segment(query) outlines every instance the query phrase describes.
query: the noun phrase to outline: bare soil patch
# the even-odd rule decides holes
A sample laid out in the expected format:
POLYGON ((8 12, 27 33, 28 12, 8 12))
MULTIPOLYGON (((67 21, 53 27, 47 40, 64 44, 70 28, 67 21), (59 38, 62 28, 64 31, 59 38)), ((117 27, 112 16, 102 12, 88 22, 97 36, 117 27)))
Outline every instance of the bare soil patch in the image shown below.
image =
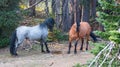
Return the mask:
MULTIPOLYGON (((22 49, 19 49, 18 52, 19 56, 15 57, 11 56, 9 52, 9 49, 8 48, 0 49, 0 67, 72 67, 76 64, 78 63, 82 64, 86 64, 88 60, 89 61, 90 60, 95 56, 93 55, 88 51, 80 51, 79 49, 80 47, 78 46, 77 52, 78 50, 77 54, 74 54, 74 47, 72 47, 71 52, 71 54, 67 54, 68 46, 68 42, 67 44, 53 43, 51 46, 49 42, 49 48, 51 52, 52 53, 41 53, 40 47, 39 45, 35 45, 33 49, 29 51, 29 52, 22 49)), ((89 50, 91 49, 89 46, 89 50)))

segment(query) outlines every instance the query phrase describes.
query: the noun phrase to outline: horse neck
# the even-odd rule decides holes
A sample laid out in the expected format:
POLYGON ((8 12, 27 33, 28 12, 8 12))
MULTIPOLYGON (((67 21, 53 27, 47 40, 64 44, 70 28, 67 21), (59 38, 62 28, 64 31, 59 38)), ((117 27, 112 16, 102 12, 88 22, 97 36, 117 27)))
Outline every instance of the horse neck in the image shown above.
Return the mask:
POLYGON ((42 28, 47 28, 45 27, 49 28, 48 27, 46 23, 41 23, 39 26, 42 28))

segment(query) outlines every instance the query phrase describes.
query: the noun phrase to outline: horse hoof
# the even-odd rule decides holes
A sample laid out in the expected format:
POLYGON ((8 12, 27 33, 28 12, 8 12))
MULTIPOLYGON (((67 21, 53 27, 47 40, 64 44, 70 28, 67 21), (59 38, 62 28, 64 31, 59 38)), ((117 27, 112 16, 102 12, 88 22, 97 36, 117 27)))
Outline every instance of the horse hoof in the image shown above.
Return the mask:
POLYGON ((70 51, 68 51, 67 54, 70 54, 70 51))
POLYGON ((82 50, 82 49, 83 48, 79 49, 82 50))
POLYGON ((45 51, 43 50, 40 52, 45 53, 45 51))
POLYGON ((77 54, 77 52, 74 52, 74 54, 77 54))
POLYGON ((18 56, 18 54, 16 53, 14 54, 10 54, 13 56, 18 56))
POLYGON ((47 53, 50 53, 50 51, 47 51, 47 53))

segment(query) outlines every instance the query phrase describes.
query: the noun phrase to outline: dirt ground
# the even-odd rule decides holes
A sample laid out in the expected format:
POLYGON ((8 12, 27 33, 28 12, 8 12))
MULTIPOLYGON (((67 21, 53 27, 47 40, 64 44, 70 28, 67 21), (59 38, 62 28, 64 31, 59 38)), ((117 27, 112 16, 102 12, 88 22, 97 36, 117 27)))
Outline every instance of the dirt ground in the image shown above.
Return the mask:
MULTIPOLYGON (((93 59, 94 55, 93 55, 88 51, 84 51, 86 50, 80 51, 79 49, 80 47, 78 46, 77 52, 78 50, 77 54, 74 54, 74 45, 71 50, 71 54, 67 54, 68 47, 68 43, 64 44, 60 43, 47 43, 49 44, 49 48, 51 52, 52 53, 41 53, 40 48, 40 46, 39 45, 35 45, 32 47, 34 48, 29 51, 26 51, 21 48, 18 49, 18 53, 19 55, 20 56, 14 57, 10 55, 9 50, 8 48, 0 49, 0 67, 75 67, 73 66, 79 63, 82 64, 86 64, 89 60, 93 59)), ((92 47, 89 47, 89 51, 91 48, 92 47)))

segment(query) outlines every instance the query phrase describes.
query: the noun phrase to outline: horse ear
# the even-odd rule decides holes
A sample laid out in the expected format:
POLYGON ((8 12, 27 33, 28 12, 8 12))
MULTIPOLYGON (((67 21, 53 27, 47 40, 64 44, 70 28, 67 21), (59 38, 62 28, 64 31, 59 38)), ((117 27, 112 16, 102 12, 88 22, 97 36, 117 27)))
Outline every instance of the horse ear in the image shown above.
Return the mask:
POLYGON ((55 21, 53 17, 53 21, 55 25, 55 21))
POLYGON ((55 22, 54 18, 50 18, 53 25, 55 22))

